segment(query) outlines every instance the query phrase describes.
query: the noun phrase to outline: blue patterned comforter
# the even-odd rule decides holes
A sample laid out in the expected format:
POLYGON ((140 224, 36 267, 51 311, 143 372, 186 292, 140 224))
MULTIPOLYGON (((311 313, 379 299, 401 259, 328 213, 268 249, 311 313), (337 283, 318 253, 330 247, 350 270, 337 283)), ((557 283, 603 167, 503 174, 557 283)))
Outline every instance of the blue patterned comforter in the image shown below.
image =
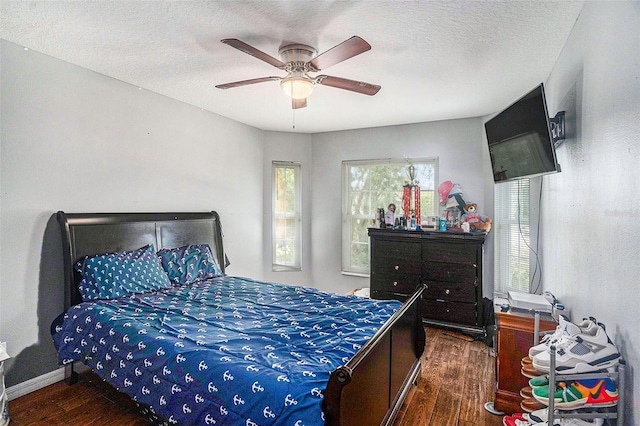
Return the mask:
POLYGON ((275 284, 234 277, 221 277, 163 290, 115 299, 81 303, 69 309, 61 322, 54 327, 53 338, 62 364, 81 360, 117 388, 150 407, 158 415, 174 423, 189 425, 323 425, 322 398, 331 371, 347 362, 396 310, 401 303, 328 294, 311 288, 275 284))

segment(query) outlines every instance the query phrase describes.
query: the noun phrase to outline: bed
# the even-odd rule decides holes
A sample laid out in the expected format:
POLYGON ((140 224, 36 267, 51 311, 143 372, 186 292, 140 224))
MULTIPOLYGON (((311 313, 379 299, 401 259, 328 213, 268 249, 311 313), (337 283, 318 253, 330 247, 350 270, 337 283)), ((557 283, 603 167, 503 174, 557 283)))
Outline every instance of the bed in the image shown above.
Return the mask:
POLYGON ((425 340, 420 311, 421 287, 404 303, 321 292, 315 289, 260 281, 227 275, 228 259, 224 252, 220 217, 216 212, 196 213, 138 213, 88 214, 57 212, 64 247, 65 279, 65 311, 52 325, 52 335, 69 384, 77 380, 74 363, 83 362, 114 387, 130 396, 158 423, 174 424, 285 425, 371 425, 392 423, 418 373, 425 340), (111 273, 132 274, 126 281, 127 288, 104 285, 111 273), (144 265, 139 279, 135 265, 144 265), (166 278, 156 271, 159 265, 166 278))

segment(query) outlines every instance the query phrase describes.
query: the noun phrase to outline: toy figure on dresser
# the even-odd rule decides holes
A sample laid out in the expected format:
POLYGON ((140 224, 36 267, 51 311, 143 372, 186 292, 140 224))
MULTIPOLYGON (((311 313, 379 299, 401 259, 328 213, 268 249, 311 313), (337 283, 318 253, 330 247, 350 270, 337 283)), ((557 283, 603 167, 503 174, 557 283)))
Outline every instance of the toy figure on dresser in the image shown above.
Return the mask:
POLYGON ((395 224, 394 213, 395 215, 396 205, 392 203, 388 205, 388 209, 385 215, 385 221, 386 227, 392 228, 395 224))
POLYGON ((477 211, 477 203, 467 203, 464 207, 464 213, 462 216, 462 222, 469 223, 470 230, 483 230, 489 232, 491 228, 492 220, 491 218, 480 214, 477 211))

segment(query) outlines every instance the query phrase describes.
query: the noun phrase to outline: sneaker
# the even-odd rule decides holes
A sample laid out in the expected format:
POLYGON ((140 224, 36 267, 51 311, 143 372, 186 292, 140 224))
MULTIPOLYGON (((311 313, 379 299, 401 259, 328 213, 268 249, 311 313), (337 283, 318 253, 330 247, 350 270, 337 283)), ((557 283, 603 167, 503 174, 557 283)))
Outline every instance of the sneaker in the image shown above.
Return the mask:
POLYGON ((549 378, 548 375, 540 375, 542 376, 538 376, 531 378, 528 382, 529 386, 533 388, 543 386, 548 386, 549 382, 549 378))
POLYGON ((524 413, 514 413, 510 415, 515 419, 522 420, 527 420, 524 415, 524 413))
POLYGON ((532 397, 532 388, 531 386, 527 386, 527 387, 522 388, 519 393, 522 398, 525 398, 532 397))
POLYGON ((504 417, 503 418, 503 426, 530 426, 530 423, 526 420, 512 416, 506 416, 504 417))
POLYGON ((543 336, 539 344, 530 348, 528 352, 529 358, 533 359, 537 354, 548 351, 549 346, 554 343, 556 343, 564 336, 569 336, 576 333, 593 334, 597 331, 598 325, 593 317, 583 319, 582 323, 576 324, 571 323, 566 316, 560 315, 559 320, 559 324, 553 334, 547 334, 543 336))
MULTIPOLYGON (((541 375, 543 376, 538 376, 530 379, 528 382, 529 385, 532 389, 538 387, 545 387, 549 385, 549 376, 547 375, 541 375)), ((565 381, 557 381, 555 386, 563 388, 567 386, 566 385, 565 381)))
POLYGON ((533 364, 525 366, 521 366, 521 374, 526 377, 531 379, 540 376, 541 373, 535 368, 533 364))
MULTIPOLYGON (((610 378, 604 379, 589 379, 572 382, 570 385, 563 388, 556 388, 554 395, 554 407, 560 410, 571 410, 588 407, 593 408, 611 407, 616 405, 618 401, 618 392, 616 386, 610 378)), ((549 405, 549 387, 539 387, 533 389, 533 397, 538 401, 547 406, 549 405)))
POLYGON ((525 413, 523 416, 525 420, 529 421, 530 424, 536 424, 540 423, 547 422, 548 418, 548 408, 544 408, 544 409, 537 410, 530 413, 525 413))
POLYGON ((546 408, 547 406, 538 401, 536 398, 533 397, 529 398, 524 398, 520 405, 523 411, 527 413, 531 413, 537 410, 540 410, 546 408))
MULTIPOLYGON (((604 328, 598 325, 598 329, 594 335, 581 333, 577 332, 570 335, 564 335, 556 344, 556 372, 563 374, 572 374, 594 372, 616 366, 618 365, 620 356, 617 349, 608 337, 604 328)), ((548 352, 542 352, 533 357, 533 365, 534 369, 542 373, 549 373, 550 353, 548 352)), ((569 329, 578 328, 577 326, 567 322, 569 329)))
MULTIPOLYGON (((589 421, 581 419, 571 418, 564 418, 560 419, 554 419, 553 426, 602 426, 604 423, 604 419, 598 418, 592 420, 594 421, 589 421)), ((537 423, 537 426, 548 426, 548 422, 537 423)))

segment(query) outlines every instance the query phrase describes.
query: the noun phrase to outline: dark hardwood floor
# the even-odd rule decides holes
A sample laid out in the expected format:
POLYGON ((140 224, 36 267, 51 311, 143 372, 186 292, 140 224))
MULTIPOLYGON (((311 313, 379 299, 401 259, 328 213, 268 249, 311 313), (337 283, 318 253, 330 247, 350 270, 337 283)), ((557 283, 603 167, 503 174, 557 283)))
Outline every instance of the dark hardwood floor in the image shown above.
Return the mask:
MULTIPOLYGON (((411 390, 393 426, 472 426, 502 426, 502 417, 492 415, 484 410, 484 403, 493 399, 494 381, 494 360, 488 348, 481 342, 470 342, 466 336, 453 332, 427 328, 427 344, 422 360, 422 368, 416 384, 411 390)), ((35 425, 149 425, 144 417, 138 413, 135 405, 129 398, 107 385, 92 373, 84 373, 77 384, 68 387, 63 381, 8 402, 12 426, 35 425)))

